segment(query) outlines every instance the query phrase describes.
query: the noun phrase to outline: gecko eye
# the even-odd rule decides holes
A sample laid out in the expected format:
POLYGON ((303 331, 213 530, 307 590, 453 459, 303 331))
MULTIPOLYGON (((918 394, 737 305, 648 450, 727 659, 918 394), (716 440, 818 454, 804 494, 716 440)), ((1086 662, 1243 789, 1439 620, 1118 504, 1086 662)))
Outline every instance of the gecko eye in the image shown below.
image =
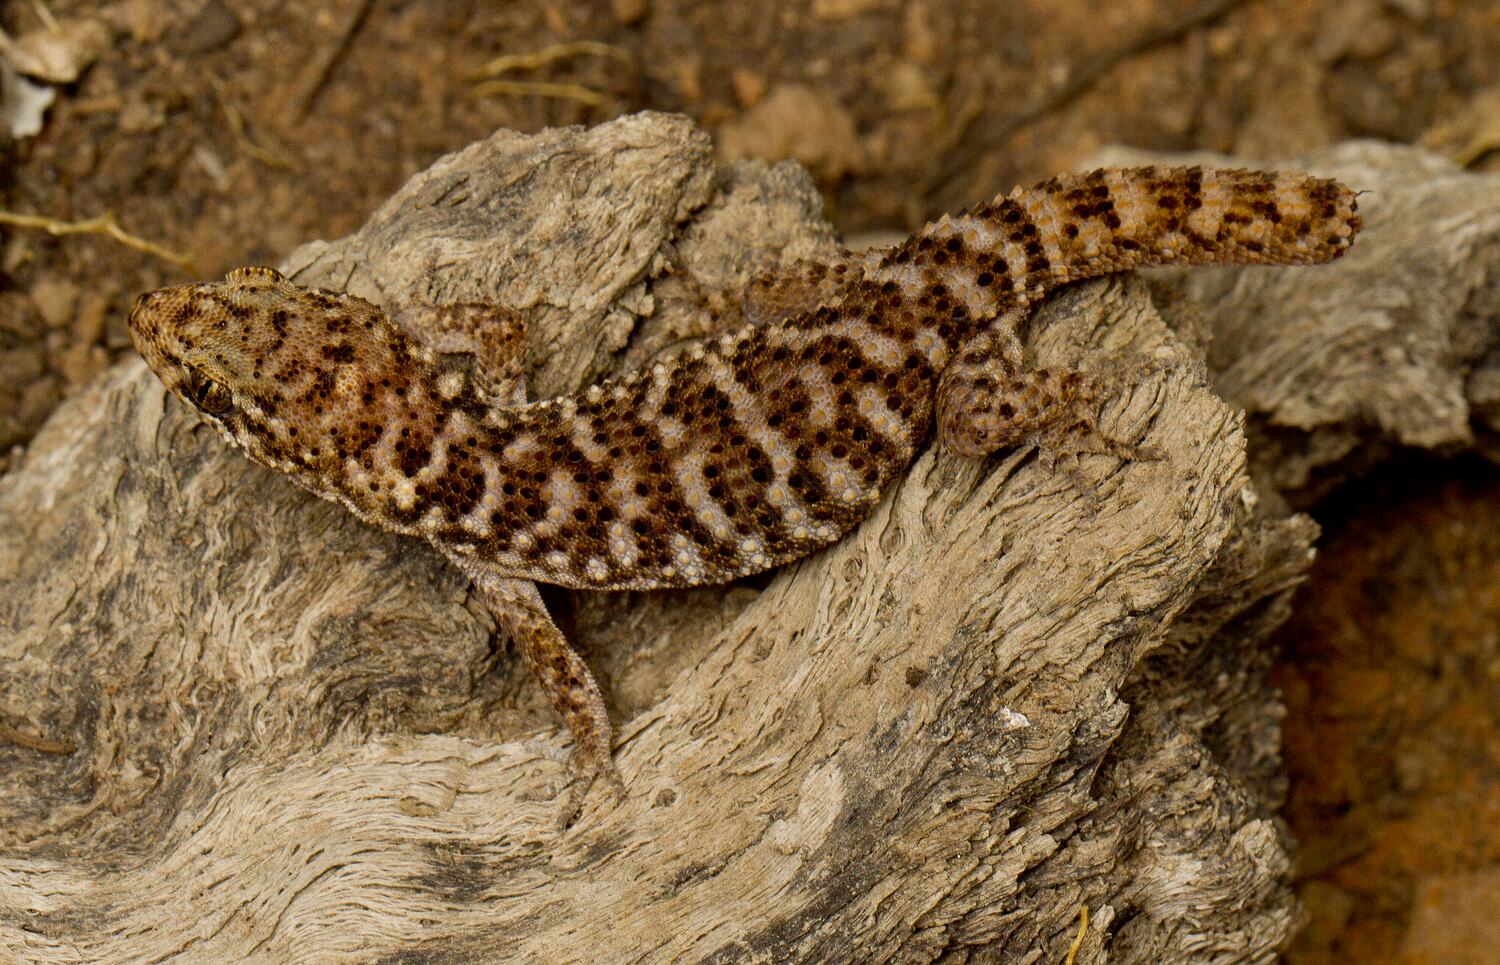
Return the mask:
POLYGON ((198 408, 211 415, 223 415, 234 407, 232 395, 226 386, 204 375, 196 369, 189 369, 184 388, 187 396, 198 408))

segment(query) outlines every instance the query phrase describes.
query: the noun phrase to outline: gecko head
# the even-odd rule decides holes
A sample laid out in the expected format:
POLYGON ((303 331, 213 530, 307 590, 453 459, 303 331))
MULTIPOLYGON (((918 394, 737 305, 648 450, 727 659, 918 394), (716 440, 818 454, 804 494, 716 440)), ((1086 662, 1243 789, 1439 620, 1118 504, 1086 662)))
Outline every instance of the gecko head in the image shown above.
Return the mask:
POLYGON ((129 317, 129 328, 138 352, 168 389, 199 412, 232 443, 258 461, 286 471, 317 471, 328 456, 317 444, 332 420, 346 420, 359 409, 359 394, 351 395, 354 374, 391 355, 392 336, 378 308, 358 297, 297 287, 271 268, 243 268, 231 272, 221 281, 168 288, 140 295, 129 317))

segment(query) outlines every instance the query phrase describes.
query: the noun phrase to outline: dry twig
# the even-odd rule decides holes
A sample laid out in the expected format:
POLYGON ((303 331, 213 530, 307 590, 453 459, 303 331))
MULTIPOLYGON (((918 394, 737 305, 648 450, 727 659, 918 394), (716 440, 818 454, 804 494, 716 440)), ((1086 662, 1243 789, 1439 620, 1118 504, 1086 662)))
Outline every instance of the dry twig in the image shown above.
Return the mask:
POLYGON ((580 84, 563 82, 502 79, 500 75, 516 71, 536 70, 556 61, 581 56, 611 58, 633 65, 633 56, 622 48, 596 41, 575 41, 553 45, 532 53, 503 55, 490 61, 471 76, 476 82, 473 93, 477 96, 502 95, 529 95, 573 100, 593 107, 603 102, 605 94, 580 84))
POLYGON ((1064 965, 1075 965, 1076 956, 1080 950, 1088 929, 1088 909, 1086 904, 1079 908, 1079 929, 1068 949, 1065 960, 1064 965))
POLYGON ((72 754, 76 749, 76 745, 70 741, 52 739, 29 734, 0 721, 0 740, 18 746, 45 753, 58 754, 72 754))
POLYGON ((179 253, 124 231, 110 212, 84 221, 65 222, 47 217, 0 210, 0 223, 18 227, 42 229, 55 236, 78 234, 103 234, 128 247, 145 252, 177 265, 191 274, 196 273, 190 256, 179 253))

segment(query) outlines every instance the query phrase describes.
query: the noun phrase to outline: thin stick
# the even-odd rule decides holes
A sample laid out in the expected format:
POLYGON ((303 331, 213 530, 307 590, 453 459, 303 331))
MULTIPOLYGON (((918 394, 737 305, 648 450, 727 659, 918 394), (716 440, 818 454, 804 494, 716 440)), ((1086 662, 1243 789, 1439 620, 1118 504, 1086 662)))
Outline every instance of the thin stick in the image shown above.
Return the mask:
POLYGON ((325 47, 303 84, 303 92, 294 99, 293 119, 299 122, 305 119, 310 112, 314 102, 326 84, 334 68, 348 48, 354 35, 365 20, 374 0, 355 0, 354 5, 341 27, 333 43, 325 47))
POLYGON ((1079 929, 1068 950, 1065 960, 1064 965, 1074 965, 1076 957, 1080 949, 1088 929, 1088 907, 1084 905, 1080 907, 1079 920, 1079 929))
POLYGON ((533 53, 503 55, 488 62, 470 77, 475 80, 493 77, 515 70, 534 70, 554 61, 570 57, 586 55, 615 58, 627 62, 633 61, 632 55, 623 48, 597 41, 583 40, 553 45, 533 53))
POLYGON ((596 91, 578 84, 537 81, 523 81, 494 79, 484 81, 475 85, 473 92, 476 96, 499 95, 530 95, 572 100, 594 107, 604 101, 603 95, 596 91))
POLYGON ((295 169, 297 164, 281 155, 261 147, 249 137, 243 117, 237 108, 230 101, 222 83, 215 78, 210 77, 209 81, 233 135, 241 150, 251 157, 273 168, 295 169))
POLYGON ((116 222, 113 213, 107 212, 100 216, 82 221, 66 222, 42 216, 11 212, 0 210, 0 223, 18 227, 42 229, 55 236, 78 234, 103 234, 128 247, 143 251, 181 267, 190 274, 194 274, 195 270, 190 256, 174 252, 169 249, 126 232, 116 222))
POLYGON ((60 25, 54 16, 42 0, 32 0, 32 6, 36 15, 46 29, 54 35, 60 33, 60 25))
POLYGON ((76 745, 71 742, 50 739, 29 734, 0 722, 0 740, 19 746, 46 753, 59 754, 72 754, 76 749, 76 745))

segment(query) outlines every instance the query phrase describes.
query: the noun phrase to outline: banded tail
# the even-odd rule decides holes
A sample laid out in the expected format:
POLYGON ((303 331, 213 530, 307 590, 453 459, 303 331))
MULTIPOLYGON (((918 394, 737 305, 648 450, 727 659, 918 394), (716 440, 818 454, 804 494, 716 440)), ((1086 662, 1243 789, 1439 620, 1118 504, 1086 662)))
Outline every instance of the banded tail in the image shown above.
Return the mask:
POLYGON ((1013 306, 1034 303, 1048 290, 1072 281, 1142 267, 1178 264, 1315 264, 1342 256, 1361 226, 1355 192, 1336 181, 1302 174, 1226 169, 1143 167, 1055 177, 1031 189, 1018 189, 969 213, 942 219, 883 256, 877 264, 901 284, 925 287, 943 281, 976 317, 984 318, 1013 306))

